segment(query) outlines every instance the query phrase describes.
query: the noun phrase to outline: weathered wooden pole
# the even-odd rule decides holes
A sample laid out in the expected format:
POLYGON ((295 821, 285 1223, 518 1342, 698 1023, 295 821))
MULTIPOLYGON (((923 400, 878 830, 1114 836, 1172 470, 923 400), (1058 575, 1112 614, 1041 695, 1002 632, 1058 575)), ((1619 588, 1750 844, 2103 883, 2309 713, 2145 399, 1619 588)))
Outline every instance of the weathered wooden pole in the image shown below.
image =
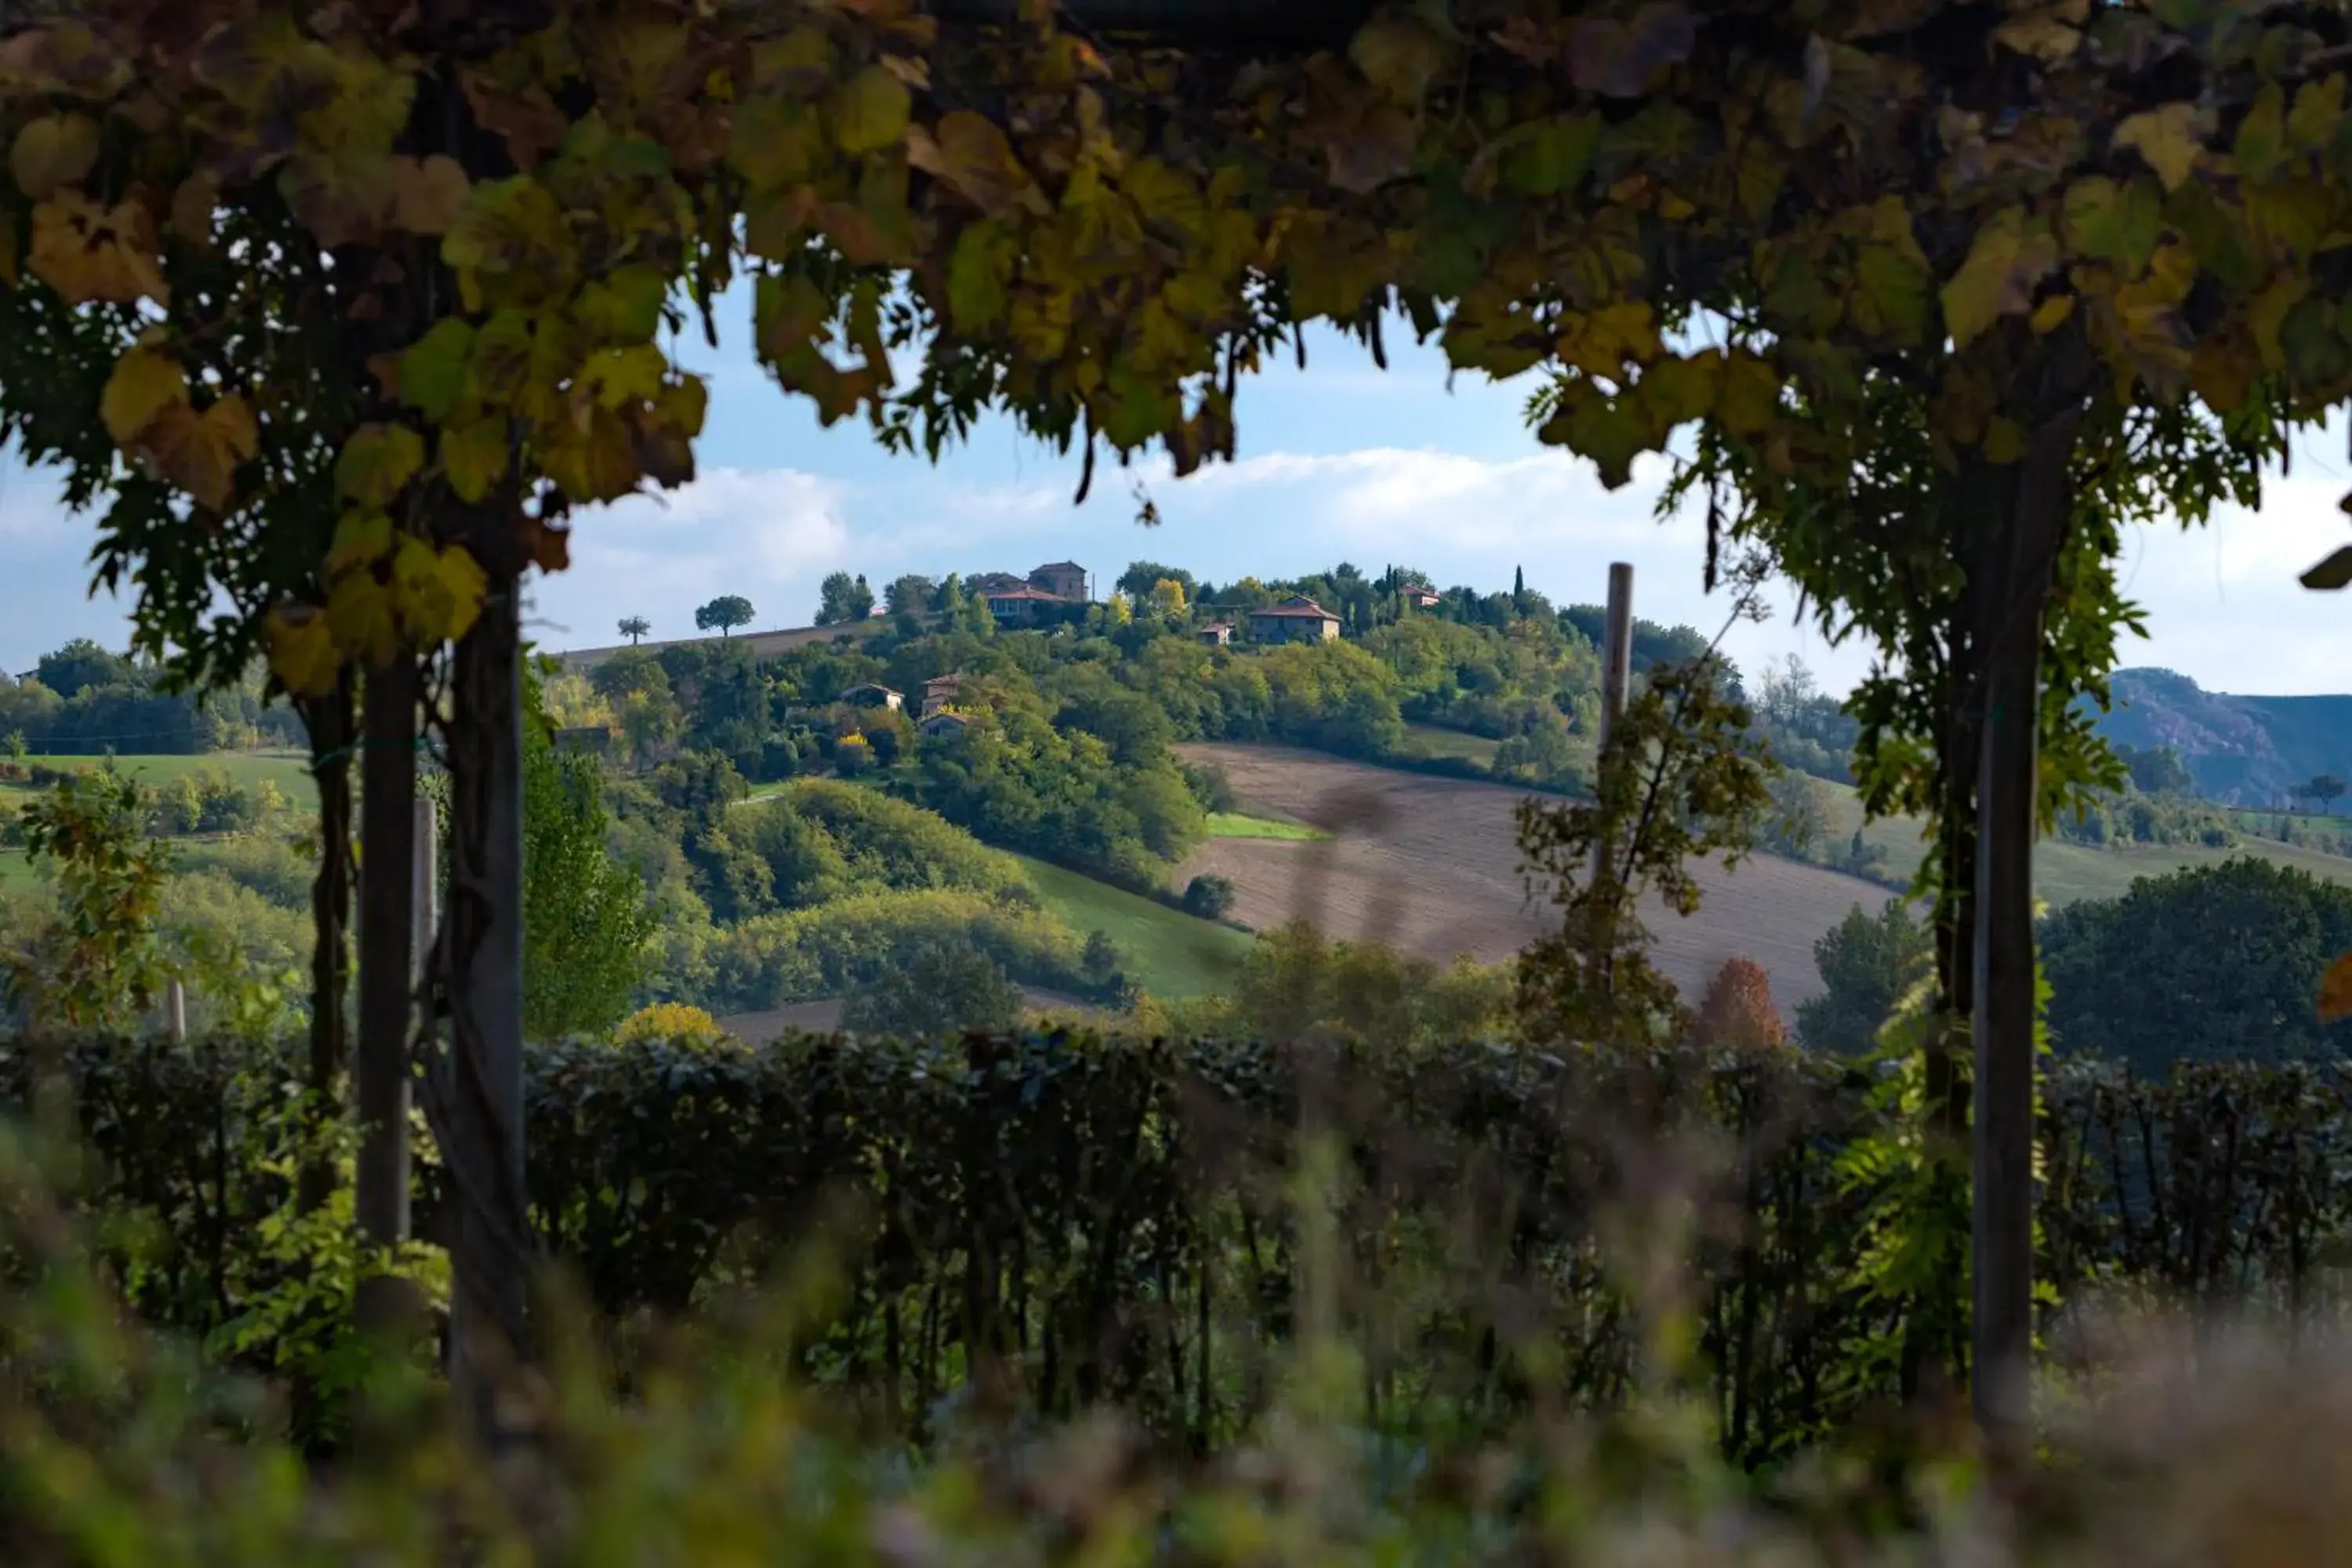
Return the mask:
MULTIPOLYGON (((1611 564, 1602 648, 1602 696, 1599 756, 1605 758, 1616 727, 1623 713, 1630 686, 1633 570, 1630 563, 1614 563, 1611 564)), ((1593 847, 1592 885, 1596 890, 1609 886, 1615 876, 1612 841, 1605 832, 1593 847)), ((1594 984, 1607 984, 1612 941, 1598 944, 1591 956, 1594 984)))
MULTIPOLYGON (((361 942, 355 1094, 362 1139, 355 1170, 355 1213, 362 1240, 372 1247, 394 1247, 406 1237, 409 1203, 408 1122, 416 973, 415 863, 419 850, 416 752, 420 684, 415 658, 404 652, 369 671, 364 690, 362 800, 361 942)), ((397 1282, 373 1278, 363 1282, 356 1308, 362 1325, 389 1329, 400 1310, 397 1282)))
POLYGON ((1601 743, 1605 749, 1615 723, 1623 713, 1630 684, 1633 568, 1630 563, 1617 563, 1611 564, 1602 655, 1602 705, 1601 743))
POLYGON ((2062 404, 2038 428, 2025 460, 1999 471, 1997 511, 1977 564, 1986 577, 1977 636, 1983 653, 1974 881, 1972 1209, 1973 1403, 1979 1424, 1999 1458, 2014 1463, 2030 1437, 2033 1267, 2036 984, 2032 868, 2039 819, 2038 741, 2042 633, 2054 568, 2071 516, 2070 464, 2082 411, 2062 404))
POLYGON ((527 1275, 532 1252, 524 1193, 521 657, 519 568, 501 526, 471 538, 492 578, 483 614, 457 647, 450 764, 453 810, 447 957, 453 1027, 442 1064, 450 1130, 444 1155, 457 1190, 451 1245, 453 1274, 449 1370, 454 1392, 482 1437, 495 1447, 509 1439, 498 1416, 497 1387, 523 1354, 527 1275))
POLYGON ((186 1016, 186 994, 184 981, 175 975, 168 983, 166 996, 166 1023, 169 1038, 175 1044, 184 1043, 187 1035, 186 1016))

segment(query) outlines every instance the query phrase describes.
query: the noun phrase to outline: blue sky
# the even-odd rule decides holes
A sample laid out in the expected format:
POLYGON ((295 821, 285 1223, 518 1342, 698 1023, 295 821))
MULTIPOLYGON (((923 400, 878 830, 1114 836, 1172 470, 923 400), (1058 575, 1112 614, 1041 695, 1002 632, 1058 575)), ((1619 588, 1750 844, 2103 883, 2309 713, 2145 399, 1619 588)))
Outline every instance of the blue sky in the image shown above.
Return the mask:
MULTIPOLYGON (((1702 594, 1703 527, 1696 514, 1654 520, 1664 465, 1647 463, 1622 491, 1604 491, 1587 466, 1538 446, 1519 419, 1527 384, 1447 378, 1436 351, 1392 341, 1388 373, 1338 337, 1311 345, 1305 373, 1284 361, 1242 388, 1238 459, 1178 482, 1158 460, 1128 474, 1103 463, 1087 505, 1071 505, 1080 465, 992 420, 938 465, 886 455, 856 423, 826 430, 761 373, 750 356, 748 300, 725 301, 717 353, 689 334, 688 362, 712 375, 712 404, 696 484, 660 499, 641 497, 579 517, 570 572, 535 584, 533 635, 549 648, 611 643, 620 616, 643 614, 659 637, 691 636, 694 606, 722 592, 751 598, 759 629, 808 624, 826 572, 862 571, 877 587, 898 573, 1013 569, 1073 558, 1108 583, 1131 560, 1150 556, 1215 579, 1286 575, 1349 560, 1370 571, 1394 561, 1423 568, 1441 583, 1507 588, 1516 567, 1559 603, 1599 601, 1612 560, 1633 562, 1639 614, 1716 630, 1727 607, 1702 594), (1144 478, 1163 522, 1139 528, 1131 482, 1144 478)), ((2126 663, 2169 665, 2213 689, 2278 694, 2352 690, 2352 601, 2303 592, 2294 575, 2346 539, 2341 430, 2312 438, 2290 479, 2274 481, 2259 515, 2235 510, 2193 533, 2170 525, 2140 531, 2127 551, 2127 591, 2148 609, 2150 641, 2126 646, 2126 663)), ((77 635, 121 644, 128 605, 88 594, 91 522, 62 511, 51 477, 8 464, 0 480, 0 670, 28 669, 40 653, 77 635)), ((1867 668, 1864 649, 1828 647, 1779 595, 1769 622, 1734 628, 1727 644, 1745 667, 1796 652, 1840 690, 1867 668)))

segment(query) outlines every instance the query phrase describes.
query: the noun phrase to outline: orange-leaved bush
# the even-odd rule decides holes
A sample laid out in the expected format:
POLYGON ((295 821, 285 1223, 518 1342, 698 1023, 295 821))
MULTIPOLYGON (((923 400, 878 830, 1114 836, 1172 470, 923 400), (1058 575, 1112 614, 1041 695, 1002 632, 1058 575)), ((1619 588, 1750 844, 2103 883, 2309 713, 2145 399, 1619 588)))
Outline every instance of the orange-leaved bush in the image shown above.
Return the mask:
POLYGON ((1769 976, 1759 964, 1746 956, 1735 956, 1725 963, 1708 984, 1693 1026, 1693 1040, 1703 1049, 1744 1052, 1776 1050, 1787 1045, 1787 1031, 1772 998, 1769 976))

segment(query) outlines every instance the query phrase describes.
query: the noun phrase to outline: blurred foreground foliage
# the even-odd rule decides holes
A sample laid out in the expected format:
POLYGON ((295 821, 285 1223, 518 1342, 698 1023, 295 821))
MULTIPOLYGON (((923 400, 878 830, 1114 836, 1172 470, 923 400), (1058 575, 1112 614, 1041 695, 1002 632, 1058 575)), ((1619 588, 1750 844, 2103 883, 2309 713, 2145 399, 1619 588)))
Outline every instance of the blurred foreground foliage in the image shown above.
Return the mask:
MULTIPOLYGON (((934 1449, 969 1419, 1063 1422, 1113 1405, 1156 1443, 1197 1458, 1230 1451, 1270 1417, 1300 1344, 1322 1332, 1355 1347, 1347 1419, 1415 1451, 1444 1451, 1553 1411, 1625 1412, 1662 1387, 1687 1399, 1711 1451, 1737 1468, 1768 1472, 1900 1402, 1885 1366, 1912 1303, 1878 1289, 1864 1262, 1884 1200, 1878 1069, 1787 1052, 1546 1052, 1518 1047, 1150 1042, 1062 1033, 918 1043, 793 1036, 761 1047, 712 1037, 537 1048, 528 1062, 533 1221, 612 1353, 634 1368, 656 1324, 694 1321, 821 1258, 824 1282, 788 1343, 792 1372, 866 1436, 894 1448, 934 1449), (1327 1300, 1301 1293, 1310 1262, 1333 1281, 1327 1300)), ((38 1071, 54 1069, 85 1156, 57 1169, 89 1258, 139 1323, 198 1343, 226 1371, 355 1386, 347 1293, 366 1268, 331 1215, 299 1235, 288 1206, 299 1125, 286 1114, 300 1048, 219 1039, 181 1047, 97 1037, 0 1051, 0 1101, 27 1108, 38 1071)), ((2078 1063, 2054 1072, 2045 1098, 2042 1277, 2053 1287, 2053 1374, 2064 1370, 2074 1310, 2093 1300, 2211 1303, 2332 1320, 2352 1214, 2352 1070, 2199 1066, 2158 1083, 2078 1063)), ((430 1241, 447 1193, 425 1140, 417 1173, 418 1235, 430 1241)), ((434 1248, 402 1265, 434 1297, 434 1248)), ((294 1432, 312 1450, 340 1447, 343 1432, 294 1432)))

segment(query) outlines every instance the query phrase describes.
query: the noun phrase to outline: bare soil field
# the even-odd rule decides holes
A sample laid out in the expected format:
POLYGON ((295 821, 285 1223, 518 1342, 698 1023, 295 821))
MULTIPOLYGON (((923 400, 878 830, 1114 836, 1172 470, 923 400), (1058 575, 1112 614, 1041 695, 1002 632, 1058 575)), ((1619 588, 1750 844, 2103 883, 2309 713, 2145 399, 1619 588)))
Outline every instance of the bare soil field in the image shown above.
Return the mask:
MULTIPOLYGON (((1213 872, 1234 881, 1237 918, 1262 931, 1303 915, 1334 936, 1390 942, 1444 963, 1465 952, 1483 962, 1505 961, 1552 926, 1548 904, 1530 900, 1519 868, 1513 811, 1523 793, 1503 785, 1424 776, 1290 748, 1216 744, 1182 747, 1188 758, 1223 766, 1247 812, 1308 822, 1334 835, 1321 843, 1258 839, 1212 839, 1181 871, 1181 878, 1213 872)), ((1759 855, 1728 873, 1712 863, 1698 873, 1705 895, 1699 913, 1684 920, 1654 904, 1644 910, 1659 965, 1693 1000, 1726 959, 1745 954, 1765 968, 1782 1012, 1820 991, 1812 944, 1856 904, 1875 910, 1890 895, 1885 889, 1825 869, 1759 855)))

